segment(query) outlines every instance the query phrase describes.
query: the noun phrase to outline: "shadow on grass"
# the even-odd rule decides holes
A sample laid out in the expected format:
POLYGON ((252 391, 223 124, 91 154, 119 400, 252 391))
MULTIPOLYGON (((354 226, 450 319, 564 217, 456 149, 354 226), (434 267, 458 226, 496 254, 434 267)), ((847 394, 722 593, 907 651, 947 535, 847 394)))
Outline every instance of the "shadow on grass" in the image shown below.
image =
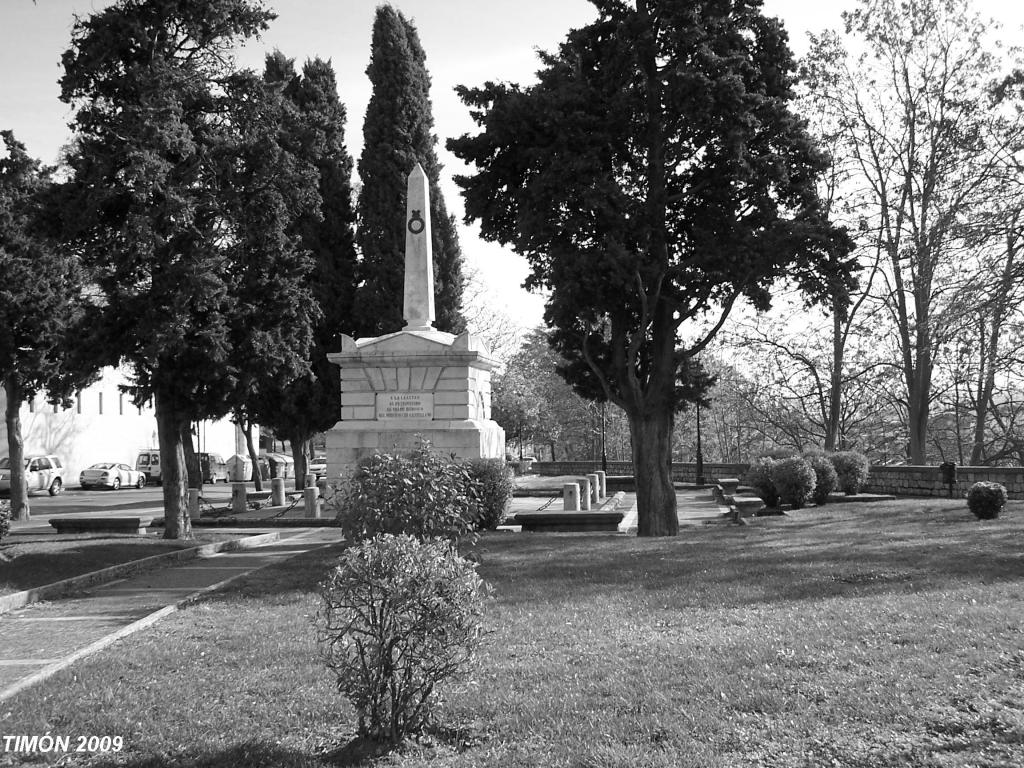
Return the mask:
POLYGON ((20 554, 6 561, 0 558, 0 590, 18 591, 44 585, 89 572, 175 550, 182 547, 172 543, 122 543, 112 542, 92 543, 88 540, 68 546, 56 546, 45 551, 20 554))
POLYGON ((931 591, 965 583, 986 584, 1020 580, 1024 575, 1024 529, 1019 511, 997 521, 978 522, 961 506, 934 503, 873 510, 823 510, 820 517, 806 511, 799 517, 766 520, 745 528, 709 527, 686 529, 675 539, 642 539, 590 534, 529 534, 499 542, 492 538, 486 543, 481 575, 495 586, 499 601, 509 605, 530 603, 542 595, 546 602, 570 602, 616 591, 658 593, 676 603, 703 606, 741 606, 777 602, 931 591), (502 583, 515 583, 514 589, 501 590, 502 583))
MULTIPOLYGON (((340 543, 298 554, 249 574, 198 600, 195 604, 224 604, 257 597, 268 598, 273 602, 290 600, 297 593, 316 593, 320 583, 325 580, 330 570, 338 560, 347 545, 340 543)), ((279 551, 284 553, 304 545, 291 545, 285 543, 261 547, 259 551, 279 551)))
POLYGON ((271 742, 253 741, 234 745, 226 749, 131 757, 126 760, 122 757, 91 763, 96 768, 181 768, 225 768, 229 766, 244 766, 248 768, 307 768, 315 766, 344 765, 317 758, 301 751, 284 748, 271 742))
MULTIPOLYGON (((406 748, 406 747, 384 744, 360 737, 356 737, 336 748, 317 754, 286 748, 270 741, 250 741, 222 749, 201 751, 191 750, 175 754, 143 755, 125 758, 124 756, 91 763, 92 768, 179 768, 220 768, 239 766, 250 768, 355 768, 393 763, 387 757, 406 748)), ((459 751, 472 745, 464 740, 466 735, 462 730, 433 729, 428 734, 436 744, 443 744, 459 751)), ((416 749, 411 742, 407 747, 416 749)))

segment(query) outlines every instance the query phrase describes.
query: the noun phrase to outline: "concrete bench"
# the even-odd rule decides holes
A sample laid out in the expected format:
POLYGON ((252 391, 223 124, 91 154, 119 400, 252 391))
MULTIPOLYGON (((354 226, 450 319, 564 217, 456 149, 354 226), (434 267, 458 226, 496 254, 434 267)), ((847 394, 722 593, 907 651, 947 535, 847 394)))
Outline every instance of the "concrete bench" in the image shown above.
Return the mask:
POLYGON ((765 503, 760 497, 754 496, 743 496, 737 495, 732 497, 732 505, 737 509, 738 513, 741 517, 747 517, 756 516, 761 510, 765 509, 765 503))
POLYGON ((153 521, 153 516, 113 517, 95 517, 80 516, 76 517, 52 518, 48 522, 59 533, 112 533, 143 534, 147 533, 147 528, 153 521))
POLYGON ((737 491, 740 481, 738 478, 717 478, 717 484, 721 487, 724 494, 728 496, 735 495, 737 491))
POLYGON ((515 525, 522 525, 522 532, 563 532, 616 531, 624 516, 622 512, 614 511, 605 512, 599 511, 582 512, 578 511, 556 512, 521 512, 516 514, 510 522, 515 525))

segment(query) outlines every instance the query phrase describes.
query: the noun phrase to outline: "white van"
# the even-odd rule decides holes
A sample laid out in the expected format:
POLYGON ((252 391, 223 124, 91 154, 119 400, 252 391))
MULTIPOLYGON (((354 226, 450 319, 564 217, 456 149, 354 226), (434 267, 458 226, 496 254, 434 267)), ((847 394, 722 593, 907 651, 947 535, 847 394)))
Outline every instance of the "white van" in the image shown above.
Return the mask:
POLYGON ((160 453, 159 449, 147 449, 139 452, 137 457, 135 469, 145 474, 147 483, 153 483, 160 484, 161 479, 160 453))

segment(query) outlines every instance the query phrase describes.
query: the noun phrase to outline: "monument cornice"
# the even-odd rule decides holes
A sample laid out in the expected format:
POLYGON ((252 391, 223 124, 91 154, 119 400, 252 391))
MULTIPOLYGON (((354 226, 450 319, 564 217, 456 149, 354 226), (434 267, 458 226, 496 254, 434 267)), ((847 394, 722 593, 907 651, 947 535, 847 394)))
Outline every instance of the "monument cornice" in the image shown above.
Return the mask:
POLYGON ((463 365, 494 372, 500 365, 498 362, 478 352, 451 351, 422 353, 410 352, 365 351, 359 350, 352 352, 328 353, 327 360, 341 368, 392 367, 404 366, 427 367, 447 367, 463 365))

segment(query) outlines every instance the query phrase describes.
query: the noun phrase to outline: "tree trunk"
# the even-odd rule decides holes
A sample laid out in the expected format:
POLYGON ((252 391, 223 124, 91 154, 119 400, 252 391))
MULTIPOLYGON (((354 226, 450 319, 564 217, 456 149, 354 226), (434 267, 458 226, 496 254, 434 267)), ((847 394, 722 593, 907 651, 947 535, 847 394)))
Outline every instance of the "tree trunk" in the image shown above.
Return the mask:
POLYGON ((181 440, 187 477, 187 488, 203 490, 203 476, 200 458, 193 445, 191 423, 186 421, 181 428, 181 440))
POLYGON ((24 461, 24 448, 21 430, 20 411, 23 395, 17 373, 11 372, 4 379, 6 402, 5 420, 6 424, 10 475, 11 513, 13 519, 25 521, 31 519, 24 461))
POLYGON ((254 443, 252 435, 252 425, 245 422, 245 427, 243 428, 248 454, 250 458, 252 466, 252 480, 254 483, 255 491, 260 492, 263 490, 262 481, 262 477, 258 461, 258 455, 254 443))
POLYGON ((296 434, 292 434, 289 438, 295 473, 294 484, 295 490, 303 490, 305 487, 305 477, 307 473, 307 443, 303 436, 296 434))
POLYGON ((826 426, 824 442, 824 451, 833 452, 837 450, 840 442, 841 399, 842 395, 842 370, 844 359, 844 342, 842 330, 842 325, 839 312, 833 306, 833 350, 832 369, 830 379, 828 411, 828 420, 826 426))
POLYGON ((158 393, 154 396, 161 461, 161 474, 164 509, 164 539, 192 539, 193 534, 187 508, 186 490, 185 458, 181 439, 182 429, 188 427, 173 409, 169 398, 158 393))
POLYGON ((678 534, 678 522, 675 491, 671 476, 671 449, 672 427, 670 418, 629 414, 638 517, 638 536, 644 537, 663 536, 674 536, 678 534))
POLYGON ((993 325, 990 350, 986 350, 986 329, 982 327, 981 340, 981 366, 979 372, 979 385, 975 397, 974 421, 971 456, 970 463, 972 467, 985 464, 984 452, 985 436, 988 415, 991 405, 995 388, 996 358, 996 347, 999 341, 998 332, 993 325))
MULTIPOLYGON (((909 460, 912 465, 927 465, 927 448, 930 392, 931 386, 931 359, 927 349, 919 348, 919 352, 916 356, 916 367, 912 374, 908 388, 908 404, 909 460)), ((930 340, 922 342, 920 337, 922 333, 919 329, 919 343, 930 344, 930 340)))

